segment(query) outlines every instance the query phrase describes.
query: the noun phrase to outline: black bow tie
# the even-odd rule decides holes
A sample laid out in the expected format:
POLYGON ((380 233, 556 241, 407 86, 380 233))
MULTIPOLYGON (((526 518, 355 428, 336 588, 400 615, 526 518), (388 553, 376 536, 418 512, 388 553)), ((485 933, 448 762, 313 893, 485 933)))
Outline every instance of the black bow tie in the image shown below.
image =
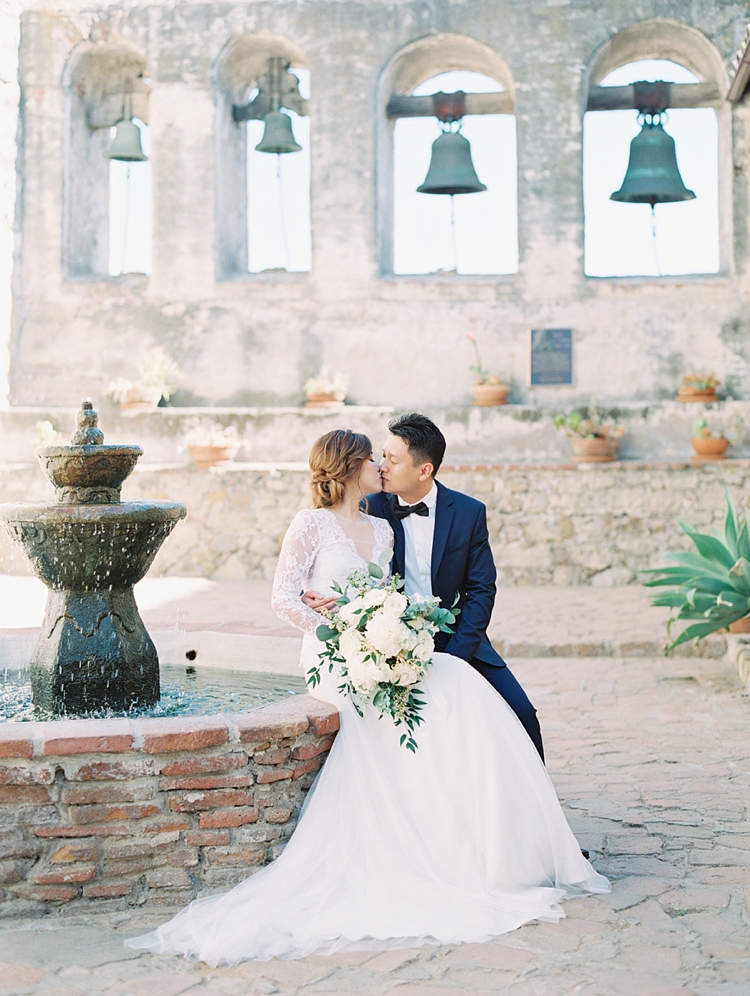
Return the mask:
POLYGON ((403 519, 413 513, 425 517, 429 516, 429 508, 425 503, 420 501, 419 503, 412 505, 403 505, 397 502, 393 503, 393 512, 397 519, 403 519))

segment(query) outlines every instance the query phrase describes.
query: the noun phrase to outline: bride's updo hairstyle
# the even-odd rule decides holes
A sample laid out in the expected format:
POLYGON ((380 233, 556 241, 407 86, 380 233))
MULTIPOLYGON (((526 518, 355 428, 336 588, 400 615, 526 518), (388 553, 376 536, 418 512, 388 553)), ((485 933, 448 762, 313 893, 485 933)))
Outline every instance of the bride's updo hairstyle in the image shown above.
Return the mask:
POLYGON ((330 431, 316 440, 312 447, 309 457, 309 465, 312 473, 311 484, 313 508, 332 508, 343 499, 347 484, 358 477, 363 461, 369 459, 372 453, 372 445, 368 437, 363 434, 341 429, 330 431))

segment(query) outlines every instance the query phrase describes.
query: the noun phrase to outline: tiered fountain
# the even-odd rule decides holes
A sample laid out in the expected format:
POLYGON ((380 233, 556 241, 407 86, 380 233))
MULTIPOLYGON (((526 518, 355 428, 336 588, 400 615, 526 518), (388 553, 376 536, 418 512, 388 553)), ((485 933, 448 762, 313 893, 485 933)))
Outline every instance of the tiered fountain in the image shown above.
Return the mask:
POLYGON ((187 512, 183 504, 165 501, 120 501, 121 486, 144 451, 133 445, 105 445, 92 402, 86 398, 77 417, 78 427, 68 446, 47 446, 36 450, 43 470, 56 489, 56 503, 21 503, 0 505, 0 516, 14 539, 21 544, 35 573, 49 589, 42 629, 30 663, 33 703, 43 711, 54 714, 84 714, 103 709, 123 710, 152 705, 159 700, 159 664, 156 649, 138 613, 132 586, 146 575, 161 544, 187 512))

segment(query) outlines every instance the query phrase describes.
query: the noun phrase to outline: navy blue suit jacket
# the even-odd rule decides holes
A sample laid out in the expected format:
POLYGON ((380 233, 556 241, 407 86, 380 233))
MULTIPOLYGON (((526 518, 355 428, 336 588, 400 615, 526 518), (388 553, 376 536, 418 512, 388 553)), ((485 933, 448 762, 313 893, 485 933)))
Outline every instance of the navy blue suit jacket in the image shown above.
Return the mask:
MULTIPOLYGON (((437 650, 451 654, 469 662, 474 659, 495 667, 505 667, 505 662, 492 646, 486 634, 496 595, 496 571, 488 537, 485 506, 479 501, 436 482, 438 491, 431 565, 433 594, 439 597, 443 607, 451 607, 458 592, 460 612, 452 634, 437 633, 435 640, 437 650)), ((393 514, 390 495, 381 492, 367 496, 368 513, 387 520, 393 528, 395 537, 393 571, 405 577, 405 542, 403 525, 393 514)))

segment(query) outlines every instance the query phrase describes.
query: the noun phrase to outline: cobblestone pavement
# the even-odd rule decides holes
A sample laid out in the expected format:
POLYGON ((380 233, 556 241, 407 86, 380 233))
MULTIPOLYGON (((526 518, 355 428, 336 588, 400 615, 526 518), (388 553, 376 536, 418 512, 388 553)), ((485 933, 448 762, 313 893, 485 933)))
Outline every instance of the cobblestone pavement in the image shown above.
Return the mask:
POLYGON ((750 991, 750 843, 748 738, 750 703, 727 664, 709 659, 548 658, 518 662, 514 668, 540 710, 548 746, 550 770, 574 830, 599 870, 613 878, 613 895, 566 903, 567 918, 558 924, 531 924, 492 943, 278 962, 248 963, 229 969, 212 969, 176 958, 139 954, 121 947, 123 938, 151 929, 173 911, 122 910, 6 922, 0 926, 0 995, 32 993, 42 996, 179 996, 241 996, 268 993, 284 996, 331 992, 417 996, 500 993, 512 996, 678 996, 746 996, 750 991))

